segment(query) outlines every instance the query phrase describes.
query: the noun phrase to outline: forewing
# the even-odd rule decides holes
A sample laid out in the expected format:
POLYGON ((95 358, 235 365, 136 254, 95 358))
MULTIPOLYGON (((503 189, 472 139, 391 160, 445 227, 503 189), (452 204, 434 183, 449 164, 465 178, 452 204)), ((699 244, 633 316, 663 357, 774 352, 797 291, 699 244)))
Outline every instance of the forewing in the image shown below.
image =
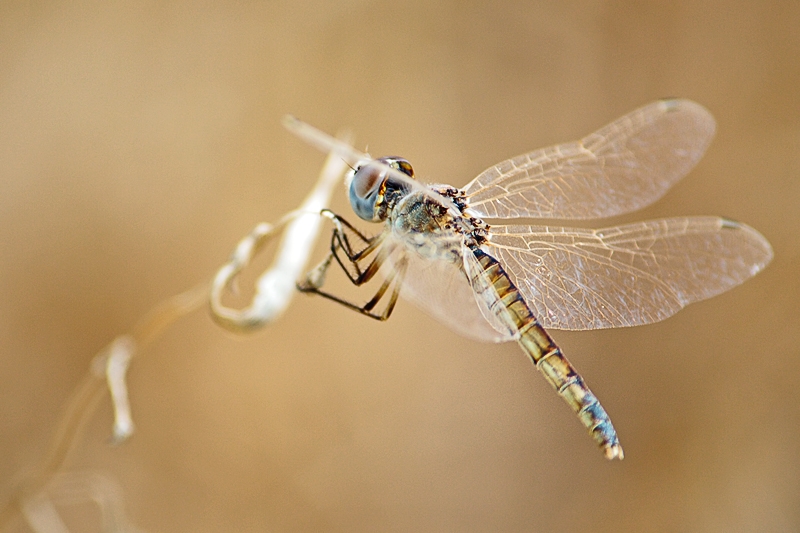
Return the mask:
POLYGON ((655 220, 597 230, 536 226, 493 226, 489 243, 483 248, 501 262, 543 325, 550 328, 580 330, 641 325, 663 320, 690 303, 708 298, 732 288, 762 270, 773 256, 770 245, 758 232, 746 225, 715 217, 690 217, 655 220))
POLYGON ((463 270, 462 263, 455 263, 442 259, 434 259, 424 258, 412 251, 406 250, 401 244, 389 260, 394 266, 403 260, 407 265, 400 295, 431 316, 461 335, 472 339, 487 342, 501 342, 512 340, 512 335, 504 329, 497 318, 490 315, 485 317, 478 305, 473 291, 463 270))
POLYGON ((543 218, 582 219, 608 217, 640 209, 660 198, 671 186, 690 171, 708 147, 715 131, 715 120, 705 108, 691 101, 674 99, 655 102, 620 118, 581 140, 537 150, 502 162, 484 171, 464 188, 470 213, 484 218, 543 218))

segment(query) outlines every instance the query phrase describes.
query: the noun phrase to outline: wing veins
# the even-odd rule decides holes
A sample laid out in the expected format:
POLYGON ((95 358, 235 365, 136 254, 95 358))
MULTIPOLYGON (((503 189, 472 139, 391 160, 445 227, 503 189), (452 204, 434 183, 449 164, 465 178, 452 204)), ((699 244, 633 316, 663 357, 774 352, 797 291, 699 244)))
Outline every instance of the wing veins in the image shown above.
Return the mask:
POLYGON ((669 100, 654 103, 639 109, 615 121, 578 141, 570 142, 530 152, 499 163, 485 170, 464 188, 470 213, 484 218, 515 218, 519 217, 575 219, 598 218, 621 214, 642 208, 658 199, 696 164, 709 144, 715 129, 714 119, 702 106, 686 100, 669 100))
POLYGON ((773 256, 768 242, 752 228, 716 217, 685 217, 649 221, 595 230, 539 226, 493 226, 485 250, 502 262, 545 327, 568 329, 588 329, 637 325, 655 322, 670 316, 689 303, 711 297, 742 282, 762 269, 773 256))

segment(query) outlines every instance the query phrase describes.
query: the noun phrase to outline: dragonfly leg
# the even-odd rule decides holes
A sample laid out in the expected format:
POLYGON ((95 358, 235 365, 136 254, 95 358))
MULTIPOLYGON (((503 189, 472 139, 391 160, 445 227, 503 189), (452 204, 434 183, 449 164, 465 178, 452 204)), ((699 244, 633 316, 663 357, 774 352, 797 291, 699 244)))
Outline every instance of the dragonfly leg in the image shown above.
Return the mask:
POLYGON ((343 218, 328 210, 324 210, 321 215, 329 217, 335 226, 332 233, 330 249, 330 256, 335 259, 353 284, 359 286, 369 282, 378 270, 385 259, 379 256, 371 260, 369 258, 380 246, 383 242, 383 236, 381 235, 371 238, 365 236, 343 218), (369 261, 366 268, 362 267, 362 263, 369 261))
POLYGON ((296 286, 300 291, 320 295, 367 316, 382 321, 387 320, 391 314, 396 303, 405 269, 405 264, 399 265, 388 272, 385 279, 372 298, 363 305, 358 305, 326 291, 322 290, 327 272, 334 258, 353 285, 360 286, 372 280, 393 250, 389 247, 382 247, 374 258, 370 258, 383 242, 382 236, 371 238, 366 237, 344 219, 328 210, 323 210, 322 215, 330 218, 334 225, 329 255, 296 286), (379 313, 374 310, 392 287, 385 309, 379 313), (361 265, 364 261, 369 261, 365 268, 361 265))

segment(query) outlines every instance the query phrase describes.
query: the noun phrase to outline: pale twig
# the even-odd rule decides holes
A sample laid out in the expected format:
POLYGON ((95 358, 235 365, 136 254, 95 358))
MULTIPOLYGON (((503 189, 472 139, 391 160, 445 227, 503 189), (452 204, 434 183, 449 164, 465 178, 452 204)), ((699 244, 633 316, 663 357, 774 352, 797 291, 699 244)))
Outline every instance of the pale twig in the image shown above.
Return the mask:
MULTIPOLYGON (((290 115, 286 115, 283 119, 283 124, 288 130, 313 147, 323 152, 331 154, 337 154, 346 161, 353 169, 357 169, 366 164, 380 168, 384 172, 392 177, 393 181, 400 182, 411 190, 415 190, 435 200, 440 204, 446 206, 453 216, 457 219, 461 218, 462 213, 452 200, 379 159, 373 159, 369 154, 359 151, 346 142, 336 138, 290 115)), ((354 172, 350 172, 345 179, 345 187, 349 188, 354 172)))

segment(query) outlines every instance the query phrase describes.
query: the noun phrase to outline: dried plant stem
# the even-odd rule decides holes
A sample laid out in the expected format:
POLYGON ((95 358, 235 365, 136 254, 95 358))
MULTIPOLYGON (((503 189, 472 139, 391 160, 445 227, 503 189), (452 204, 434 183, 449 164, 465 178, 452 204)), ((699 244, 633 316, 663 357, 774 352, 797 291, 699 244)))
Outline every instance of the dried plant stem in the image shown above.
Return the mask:
MULTIPOLYGON (((24 502, 42 491, 58 471, 62 468, 79 439, 88 421, 95 412, 100 400, 107 391, 105 375, 90 371, 75 389, 55 432, 47 453, 31 475, 25 476, 24 480, 18 484, 8 502, 0 512, 0 530, 5 529, 11 521, 21 514, 24 502)), ((197 309, 204 303, 208 293, 208 283, 202 283, 194 288, 163 301, 148 312, 134 327, 129 335, 134 347, 133 352, 140 352, 160 336, 164 330, 178 319, 197 309)), ((104 359, 109 351, 109 347, 105 347, 95 359, 104 359)))
MULTIPOLYGON (((277 319, 291 302, 297 279, 305 267, 318 235, 322 221, 318 213, 328 205, 334 186, 349 167, 341 156, 331 152, 316 184, 300 207, 286 215, 275 225, 261 223, 239 243, 230 261, 220 269, 211 284, 204 283, 164 301, 152 309, 135 325, 130 333, 118 336, 96 355, 87 374, 75 389, 55 432, 48 452, 33 472, 19 477, 8 502, 0 510, 0 530, 4 530, 15 517, 25 516, 30 503, 41 497, 58 472, 62 469, 105 393, 109 389, 115 414, 113 433, 115 443, 124 440, 133 433, 133 422, 130 413, 125 376, 130 360, 160 336, 167 327, 208 301, 212 317, 218 324, 238 332, 251 331, 277 319), (235 277, 269 241, 282 233, 283 238, 272 267, 260 277, 252 305, 242 310, 229 309, 222 304, 222 293, 229 288, 235 277)), ((29 520, 31 527, 37 528, 33 521, 29 520)))

